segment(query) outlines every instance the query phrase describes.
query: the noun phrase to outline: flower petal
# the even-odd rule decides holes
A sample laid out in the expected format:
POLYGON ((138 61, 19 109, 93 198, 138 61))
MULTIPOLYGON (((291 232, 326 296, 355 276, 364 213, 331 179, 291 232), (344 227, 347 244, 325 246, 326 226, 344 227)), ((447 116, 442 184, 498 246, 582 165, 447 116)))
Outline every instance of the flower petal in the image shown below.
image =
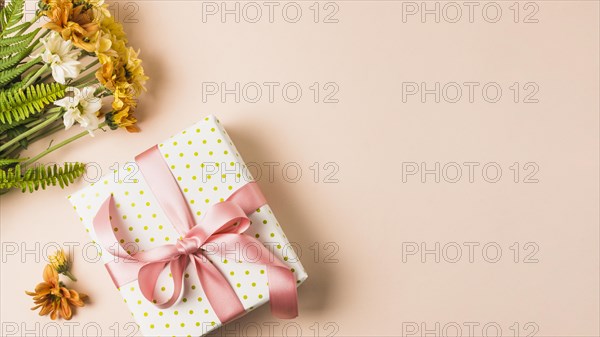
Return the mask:
MULTIPOLYGON (((43 275, 43 279, 51 285, 59 284, 58 283, 58 274, 54 268, 49 264, 47 264, 44 269, 43 275)), ((43 286, 43 283, 40 283, 39 286, 43 286)))
POLYGON ((70 320, 72 316, 72 311, 70 306, 66 298, 62 298, 61 301, 61 314, 65 319, 70 320))
POLYGON ((63 120, 65 127, 65 129, 69 129, 74 124, 75 120, 75 116, 74 111, 73 109, 69 109, 63 116, 63 120))
POLYGON ((61 66, 53 65, 51 66, 52 72, 52 76, 56 82, 60 83, 61 84, 65 84, 66 82, 64 71, 61 66))

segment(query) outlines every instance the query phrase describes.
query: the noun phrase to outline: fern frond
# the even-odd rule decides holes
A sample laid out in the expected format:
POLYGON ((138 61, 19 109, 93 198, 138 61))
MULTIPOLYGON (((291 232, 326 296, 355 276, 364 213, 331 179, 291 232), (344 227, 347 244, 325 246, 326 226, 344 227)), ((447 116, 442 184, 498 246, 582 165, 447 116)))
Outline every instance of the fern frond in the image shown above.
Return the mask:
POLYGON ((0 168, 7 166, 24 161, 27 158, 18 158, 14 159, 0 159, 0 168))
POLYGON ((32 25, 31 24, 30 22, 24 22, 20 24, 7 29, 3 31, 2 30, 1 36, 7 36, 15 32, 19 31, 24 30, 28 27, 32 25))
POLYGON ((8 29, 12 26, 19 22, 23 17, 23 15, 25 0, 12 0, 2 9, 0 17, 0 29, 4 35, 4 31, 8 29))
POLYGON ((30 45, 31 41, 27 40, 27 44, 18 49, 18 52, 5 57, 0 60, 0 71, 3 71, 12 67, 18 64, 23 60, 30 55, 33 49, 34 45, 30 45))
POLYGON ((14 121, 11 123, 5 123, 7 124, 0 123, 0 135, 6 132, 7 131, 24 124, 28 123, 37 119, 37 117, 33 116, 19 121, 14 121))
POLYGON ((14 44, 27 40, 31 41, 39 31, 40 29, 38 28, 26 34, 13 36, 11 37, 2 37, 0 40, 0 46, 5 47, 3 46, 8 46, 14 44))
MULTIPOLYGON (((12 140, 13 139, 28 131, 27 127, 23 125, 19 125, 7 131, 7 133, 8 139, 12 140)), ((26 137, 21 139, 18 142, 19 146, 23 149, 27 149, 29 142, 27 138, 26 137)))
POLYGON ((4 71, 0 71, 0 88, 2 88, 19 76, 36 64, 38 63, 39 59, 33 59, 28 62, 24 64, 19 65, 15 67, 4 71))
POLYGON ((1 46, 0 49, 0 59, 6 58, 11 55, 13 55, 20 52, 28 47, 31 41, 25 40, 24 40, 7 46, 1 46))
POLYGON ((61 188, 67 186, 84 173, 85 165, 81 163, 66 163, 62 166, 55 165, 47 166, 38 166, 28 169, 23 173, 20 165, 6 169, 0 169, 0 189, 19 188, 24 192, 27 191, 32 192, 40 188, 44 189, 48 186, 54 186, 58 184, 61 188))
POLYGON ((28 118, 32 114, 37 113, 43 110, 45 106, 65 96, 65 92, 66 86, 55 82, 50 83, 40 83, 35 85, 31 85, 24 89, 20 89, 14 90, 12 89, 0 91, 0 123, 12 123, 13 119, 17 121, 28 118))

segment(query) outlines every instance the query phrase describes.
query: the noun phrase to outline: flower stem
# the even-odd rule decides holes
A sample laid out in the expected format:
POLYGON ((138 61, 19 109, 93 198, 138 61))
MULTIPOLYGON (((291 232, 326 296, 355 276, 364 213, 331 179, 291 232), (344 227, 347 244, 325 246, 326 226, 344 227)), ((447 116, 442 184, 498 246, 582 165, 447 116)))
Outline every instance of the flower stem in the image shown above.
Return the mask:
POLYGON ((86 82, 93 80, 91 79, 95 79, 95 71, 93 71, 80 78, 73 82, 68 85, 73 86, 79 87, 82 83, 88 83, 86 82))
POLYGON ((0 147, 0 152, 11 146, 11 145, 16 143, 22 139, 27 137, 49 125, 56 120, 61 117, 62 113, 59 107, 59 111, 47 119, 43 122, 20 134, 16 137, 7 142, 0 147))
MULTIPOLYGON (((51 125, 46 128, 48 129, 37 133, 38 134, 31 135, 27 138, 28 142, 28 146, 46 137, 62 130, 64 130, 64 126, 62 122, 57 123, 59 124, 53 126, 51 125)), ((5 151, 2 156, 6 158, 16 158, 23 149, 20 144, 16 143, 10 148, 5 151)), ((53 122, 56 123, 57 121, 53 122)))
POLYGON ((81 69, 80 73, 82 73, 86 71, 92 67, 98 64, 99 63, 99 59, 96 58, 95 60, 90 63, 82 69, 81 69))
MULTIPOLYGON (((21 165, 24 166, 31 164, 50 153, 72 142, 89 134, 90 133, 86 130, 53 146, 50 147, 44 151, 37 155, 29 159, 21 165)), ((107 125, 105 121, 98 126, 96 130, 100 129, 107 125)))
POLYGON ((45 137, 53 134, 59 131, 64 129, 64 124, 60 123, 38 134, 37 134, 30 138, 28 138, 29 144, 30 144, 36 141, 45 137))
POLYGON ((7 158, 17 158, 17 156, 20 152, 22 149, 22 148, 19 143, 15 144, 12 147, 5 151, 6 152, 2 154, 2 157, 7 158))
POLYGON ((71 272, 67 270, 63 274, 76 283, 77 279, 71 272))
POLYGON ((24 89, 35 82, 49 67, 49 64, 45 63, 32 77, 28 78, 30 79, 23 85, 22 89, 24 89))
POLYGON ((82 89, 88 86, 93 85, 96 81, 96 79, 95 78, 83 83, 79 83, 81 84, 76 85, 77 88, 82 89))

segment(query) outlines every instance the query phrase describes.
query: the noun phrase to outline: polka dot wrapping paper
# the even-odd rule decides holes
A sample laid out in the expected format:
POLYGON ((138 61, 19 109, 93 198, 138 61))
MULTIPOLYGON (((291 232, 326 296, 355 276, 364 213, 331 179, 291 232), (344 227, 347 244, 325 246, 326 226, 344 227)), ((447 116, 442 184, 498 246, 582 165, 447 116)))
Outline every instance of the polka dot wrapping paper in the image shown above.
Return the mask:
MULTIPOLYGON (((230 138, 218 120, 213 116, 209 116, 157 146, 174 176, 197 223, 201 223, 202 216, 210 206, 227 199, 233 192, 253 179, 230 138)), ((166 244, 173 244, 181 237, 167 218, 134 161, 124 164, 89 186, 68 197, 93 241, 98 242, 93 227, 93 219, 104 200, 112 193, 115 201, 115 216, 112 220, 114 233, 125 250, 146 250, 166 244)), ((140 291, 137 280, 122 286, 118 289, 132 313, 144 336, 202 336, 222 325, 208 302, 193 267, 188 264, 184 278, 184 290, 178 302, 170 308, 160 309, 145 299, 140 291)), ((229 252, 223 257, 215 254, 206 256, 220 269, 240 299, 247 313, 269 301, 269 291, 265 266, 240 261, 244 254, 252 255, 242 247, 238 252, 229 252)), ((305 271, 270 207, 266 204, 248 216, 252 222, 246 233, 256 238, 294 272, 298 286, 308 277, 305 271)), ((169 298, 173 290, 173 280, 167 267, 161 274, 155 289, 155 297, 161 301, 169 298)), ((104 263, 115 258, 99 246, 104 263)))

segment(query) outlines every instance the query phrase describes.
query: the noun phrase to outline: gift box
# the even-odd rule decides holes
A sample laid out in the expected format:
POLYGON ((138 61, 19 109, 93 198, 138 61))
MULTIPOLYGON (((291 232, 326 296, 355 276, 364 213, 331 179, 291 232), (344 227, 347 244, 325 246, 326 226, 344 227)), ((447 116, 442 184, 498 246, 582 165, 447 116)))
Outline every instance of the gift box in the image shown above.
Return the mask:
POLYGON ((226 131, 214 116, 210 116, 136 157, 136 161, 122 164, 96 182, 68 197, 93 241, 98 244, 102 259, 144 336, 201 336, 271 300, 271 309, 285 311, 295 304, 292 298, 274 298, 282 292, 290 291, 289 283, 293 283, 293 291, 308 277, 305 271, 269 205, 264 201, 245 164, 226 131), (187 221, 189 228, 182 229, 182 223, 187 221), (236 305, 239 310, 231 312, 236 305))

